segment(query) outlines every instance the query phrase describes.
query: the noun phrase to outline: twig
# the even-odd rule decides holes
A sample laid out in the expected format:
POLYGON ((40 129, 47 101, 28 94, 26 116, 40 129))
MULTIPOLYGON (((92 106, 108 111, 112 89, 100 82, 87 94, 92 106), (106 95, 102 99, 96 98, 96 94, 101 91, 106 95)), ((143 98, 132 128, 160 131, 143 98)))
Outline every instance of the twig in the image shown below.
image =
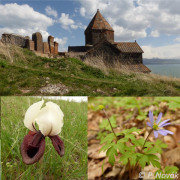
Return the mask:
POLYGON ((105 110, 106 109, 102 109, 106 116, 108 120, 112 130, 116 138, 117 138, 117 137, 114 131, 110 121, 108 116, 105 110))
POLYGON ((99 130, 88 129, 88 131, 92 131, 99 132, 101 131, 99 130))
POLYGON ((89 137, 88 140, 89 141, 96 138, 97 136, 97 134, 94 135, 89 137))

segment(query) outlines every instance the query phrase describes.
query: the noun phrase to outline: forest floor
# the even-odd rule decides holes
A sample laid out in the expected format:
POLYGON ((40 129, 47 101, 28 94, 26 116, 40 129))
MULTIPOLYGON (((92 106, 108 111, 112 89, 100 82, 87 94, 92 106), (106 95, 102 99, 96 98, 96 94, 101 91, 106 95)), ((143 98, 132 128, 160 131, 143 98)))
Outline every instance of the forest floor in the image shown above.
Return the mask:
MULTIPOLYGON (((90 97, 88 104, 88 179, 129 179, 131 172, 134 172, 131 177, 133 179, 139 179, 139 173, 144 172, 144 179, 155 179, 154 173, 158 170, 162 172, 168 168, 170 168, 166 166, 175 166, 172 168, 179 168, 179 174, 178 179, 180 179, 180 97, 137 97, 90 97), (104 145, 109 142, 102 143, 107 137, 112 131, 106 116, 102 110, 99 110, 99 105, 105 105, 105 110, 112 124, 113 129, 116 134, 120 133, 124 130, 130 129, 134 127, 138 128, 140 133, 132 132, 136 139, 140 139, 141 138, 146 139, 151 130, 150 126, 147 126, 147 122, 150 122, 148 115, 149 111, 153 111, 154 116, 154 120, 156 120, 159 113, 161 112, 163 113, 162 120, 170 119, 171 124, 164 127, 164 129, 168 130, 173 132, 175 134, 164 136, 158 133, 158 138, 154 138, 154 133, 151 133, 147 140, 151 143, 155 143, 160 140, 165 144, 166 148, 162 148, 162 152, 154 154, 158 157, 157 160, 160 164, 159 168, 156 167, 156 164, 152 163, 144 163, 145 167, 142 169, 138 162, 135 171, 131 171, 135 166, 124 165, 120 159, 122 156, 121 149, 117 150, 113 166, 111 162, 113 158, 107 157, 109 149, 108 150, 99 152, 104 145)), ((141 152, 141 147, 135 145, 135 153, 141 152)), ((131 141, 126 144, 129 147, 133 146, 131 141)), ((132 161, 130 155, 128 160, 132 161)), ((120 136, 121 138, 124 136, 120 136)))

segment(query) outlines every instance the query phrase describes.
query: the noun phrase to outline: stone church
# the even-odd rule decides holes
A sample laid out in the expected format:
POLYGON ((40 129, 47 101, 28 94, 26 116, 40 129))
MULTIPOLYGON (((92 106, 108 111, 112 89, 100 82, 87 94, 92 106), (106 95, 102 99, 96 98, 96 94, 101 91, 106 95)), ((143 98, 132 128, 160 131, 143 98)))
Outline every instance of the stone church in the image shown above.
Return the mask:
POLYGON ((69 46, 68 48, 68 52, 73 52, 78 55, 83 59, 83 58, 92 57, 96 57, 98 56, 102 58, 106 64, 111 65, 112 65, 113 68, 113 63, 116 67, 117 66, 117 62, 119 63, 120 67, 126 70, 130 70, 136 72, 140 72, 147 73, 151 72, 143 63, 142 53, 144 53, 143 51, 136 41, 134 42, 114 42, 114 30, 101 14, 99 10, 97 10, 97 12, 87 27, 84 33, 85 35, 85 46, 69 46))

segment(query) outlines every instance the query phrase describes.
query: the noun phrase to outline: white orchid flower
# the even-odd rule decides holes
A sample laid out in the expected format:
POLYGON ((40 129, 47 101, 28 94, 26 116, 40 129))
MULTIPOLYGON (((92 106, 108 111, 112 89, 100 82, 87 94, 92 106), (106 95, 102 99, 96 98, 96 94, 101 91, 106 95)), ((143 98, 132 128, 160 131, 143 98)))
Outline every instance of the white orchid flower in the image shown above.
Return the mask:
POLYGON ((45 107, 41 109, 42 105, 44 104, 44 100, 35 103, 29 107, 25 115, 24 123, 26 127, 32 131, 36 132, 35 125, 35 121, 38 125, 39 127, 39 129, 44 136, 53 136, 59 134, 63 125, 63 119, 64 115, 59 106, 56 104, 52 102, 47 102, 45 107))
POLYGON ((54 147, 60 156, 64 156, 64 144, 63 142, 58 135, 60 133, 63 126, 63 119, 64 115, 62 111, 58 105, 52 102, 47 102, 45 107, 41 108, 44 104, 44 100, 35 103, 29 107, 25 115, 24 124, 30 131, 24 138, 23 142, 21 146, 21 153, 23 160, 24 163, 28 164, 32 164, 38 161, 43 156, 45 148, 45 137, 48 136, 52 141, 54 147), (35 125, 36 122, 39 126, 39 130, 36 130, 35 125))

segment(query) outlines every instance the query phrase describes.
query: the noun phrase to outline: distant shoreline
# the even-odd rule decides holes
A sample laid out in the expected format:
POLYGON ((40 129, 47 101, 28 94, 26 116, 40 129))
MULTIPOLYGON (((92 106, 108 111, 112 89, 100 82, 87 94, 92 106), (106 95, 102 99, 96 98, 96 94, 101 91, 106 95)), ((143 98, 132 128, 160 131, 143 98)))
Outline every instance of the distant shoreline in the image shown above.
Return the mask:
POLYGON ((180 63, 147 63, 143 62, 144 65, 169 65, 176 64, 180 64, 180 63))
POLYGON ((175 59, 143 59, 143 64, 148 65, 157 65, 172 64, 180 64, 180 58, 179 60, 175 59))
POLYGON ((170 63, 172 64, 164 63, 159 64, 161 63, 152 64, 154 63, 150 64, 149 62, 149 64, 145 64, 151 71, 154 74, 158 74, 162 75, 175 77, 180 78, 180 70, 179 72, 180 67, 180 63, 170 63))

